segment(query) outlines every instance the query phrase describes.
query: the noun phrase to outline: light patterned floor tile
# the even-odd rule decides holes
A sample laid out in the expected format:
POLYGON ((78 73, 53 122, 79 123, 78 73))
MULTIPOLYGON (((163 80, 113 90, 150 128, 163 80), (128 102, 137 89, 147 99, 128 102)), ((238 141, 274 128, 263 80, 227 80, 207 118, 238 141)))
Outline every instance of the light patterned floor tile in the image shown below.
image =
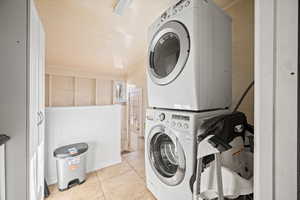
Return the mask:
POLYGON ((120 176, 105 180, 102 184, 104 193, 108 200, 131 200, 138 199, 142 198, 147 191, 146 187, 142 180, 134 171, 130 171, 120 176))
POLYGON ((127 162, 122 162, 122 163, 109 167, 102 169, 97 172, 98 178, 102 181, 118 176, 119 176, 131 170, 133 170, 132 169, 127 162))
POLYGON ((145 177, 145 165, 144 160, 131 160, 126 162, 130 163, 129 164, 140 177, 144 179, 145 177))
POLYGON ((122 156, 124 160, 130 161, 131 160, 144 160, 145 155, 143 151, 136 151, 138 152, 134 152, 126 154, 125 154, 122 156))
POLYGON ((122 156, 124 161, 120 164, 105 168, 96 172, 93 172, 88 174, 86 182, 81 185, 72 188, 66 191, 62 192, 58 191, 57 186, 53 185, 49 186, 51 196, 45 200, 156 200, 151 193, 147 190, 145 180, 144 152, 135 152, 133 153, 126 154, 122 156))

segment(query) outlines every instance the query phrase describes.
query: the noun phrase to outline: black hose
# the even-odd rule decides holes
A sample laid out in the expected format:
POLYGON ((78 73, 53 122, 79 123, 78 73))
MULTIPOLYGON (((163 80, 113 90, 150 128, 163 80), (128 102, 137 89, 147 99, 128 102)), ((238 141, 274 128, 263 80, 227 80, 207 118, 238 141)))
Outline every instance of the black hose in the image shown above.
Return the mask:
POLYGON ((254 82, 253 80, 243 94, 236 106, 233 111, 234 112, 236 112, 246 96, 251 88, 254 86, 254 82))

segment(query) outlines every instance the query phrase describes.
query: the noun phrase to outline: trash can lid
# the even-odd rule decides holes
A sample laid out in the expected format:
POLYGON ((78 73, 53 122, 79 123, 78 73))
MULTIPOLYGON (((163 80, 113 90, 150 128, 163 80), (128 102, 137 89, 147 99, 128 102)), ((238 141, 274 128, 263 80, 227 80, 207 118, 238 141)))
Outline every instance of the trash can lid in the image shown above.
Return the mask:
POLYGON ((88 150, 88 144, 84 143, 75 143, 77 144, 72 144, 64 146, 57 148, 54 152, 54 157, 59 158, 61 158, 74 157, 84 153, 88 150))

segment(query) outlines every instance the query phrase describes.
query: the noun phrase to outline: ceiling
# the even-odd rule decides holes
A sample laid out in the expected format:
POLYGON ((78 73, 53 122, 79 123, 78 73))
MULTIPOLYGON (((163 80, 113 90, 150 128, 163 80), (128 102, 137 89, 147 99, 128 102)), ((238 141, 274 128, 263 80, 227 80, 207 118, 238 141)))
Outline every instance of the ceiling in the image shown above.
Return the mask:
MULTIPOLYGON (((134 68, 140 62, 145 59, 147 46, 147 31, 148 27, 174 0, 133 0, 130 8, 126 10, 123 16, 119 16, 114 13, 113 9, 118 0, 36 0, 36 4, 44 26, 46 34, 46 60, 47 66, 54 66, 64 68, 71 68, 75 70, 79 70, 112 75, 126 75, 130 68, 134 68)), ((222 7, 229 5, 236 0, 215 0, 222 7)))

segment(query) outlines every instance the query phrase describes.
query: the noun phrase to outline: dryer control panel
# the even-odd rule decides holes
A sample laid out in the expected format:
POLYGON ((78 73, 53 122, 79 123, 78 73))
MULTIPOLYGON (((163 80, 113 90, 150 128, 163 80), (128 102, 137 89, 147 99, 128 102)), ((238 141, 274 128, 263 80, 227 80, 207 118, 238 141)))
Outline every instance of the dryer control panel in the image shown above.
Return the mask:
POLYGON ((190 6, 191 4, 191 0, 180 0, 179 2, 174 5, 174 6, 170 8, 161 15, 161 22, 163 22, 173 16, 174 16, 182 11, 186 8, 190 6))

